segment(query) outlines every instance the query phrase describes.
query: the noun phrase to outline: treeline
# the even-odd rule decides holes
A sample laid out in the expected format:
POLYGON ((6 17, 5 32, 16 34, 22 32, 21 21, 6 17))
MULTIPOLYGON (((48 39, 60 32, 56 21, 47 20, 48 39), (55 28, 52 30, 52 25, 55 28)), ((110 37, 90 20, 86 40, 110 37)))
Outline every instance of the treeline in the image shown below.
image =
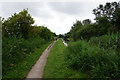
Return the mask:
POLYGON ((41 26, 33 25, 35 21, 34 20, 28 12, 28 10, 24 9, 24 10, 18 13, 18 14, 16 13, 7 19, 2 19, 2 64, 3 68, 2 66, 3 78, 5 74, 6 75, 8 71, 15 70, 12 67, 21 62, 28 56, 34 52, 37 48, 41 48, 43 44, 47 43, 48 42, 53 40, 55 35, 55 33, 51 32, 47 27, 41 26))
POLYGON ((81 39, 81 38, 88 39, 94 36, 100 36, 110 32, 110 33, 114 32, 118 32, 120 29, 120 3, 118 2, 119 3, 115 2, 111 2, 113 3, 107 3, 104 5, 100 4, 96 9, 93 9, 93 14, 97 17, 95 18, 96 22, 94 23, 92 23, 90 19, 85 19, 85 20, 81 22, 82 21, 77 20, 76 23, 74 23, 70 31, 71 32, 66 33, 66 36, 64 36, 68 38, 69 37, 75 41, 81 39))
POLYGON ((34 20, 28 12, 28 10, 25 10, 24 8, 24 10, 17 14, 16 13, 10 17, 6 20, 3 19, 2 28, 2 33, 3 37, 10 37, 15 36, 20 37, 20 36, 25 39, 26 39, 39 36, 40 37, 45 39, 46 40, 51 40, 53 35, 54 35, 54 33, 50 31, 47 27, 41 26, 33 26, 31 25, 35 22, 34 20))
POLYGON ((94 23, 91 22, 90 19, 87 19, 81 22, 82 21, 77 20, 75 24, 74 23, 70 31, 66 34, 65 33, 64 39, 67 41, 71 41, 73 42, 69 42, 68 46, 65 51, 66 53, 66 57, 65 61, 68 61, 66 62, 69 66, 68 67, 74 70, 81 71, 82 71, 89 75, 90 78, 113 78, 117 79, 120 78, 119 64, 120 56, 120 17, 120 2, 110 2, 112 3, 107 3, 104 5, 100 5, 95 9, 93 9, 93 14, 95 14, 96 18, 95 17, 96 22, 94 23))

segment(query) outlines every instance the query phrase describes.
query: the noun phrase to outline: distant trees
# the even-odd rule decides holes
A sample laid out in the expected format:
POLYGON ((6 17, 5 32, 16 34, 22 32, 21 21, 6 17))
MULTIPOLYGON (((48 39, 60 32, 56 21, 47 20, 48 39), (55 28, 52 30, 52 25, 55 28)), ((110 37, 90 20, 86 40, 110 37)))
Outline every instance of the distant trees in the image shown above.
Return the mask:
POLYGON ((72 37, 75 41, 77 35, 76 34, 77 30, 82 28, 83 26, 81 22, 81 21, 76 20, 76 23, 74 23, 70 31, 71 35, 71 39, 72 37))
POLYGON ((46 40, 53 40, 53 34, 52 36, 53 33, 46 27, 41 27, 41 32, 40 36, 46 40))
POLYGON ((64 39, 65 41, 69 41, 70 39, 71 33, 69 32, 64 35, 64 39))
POLYGON ((66 33, 65 38, 67 38, 69 36, 71 39, 71 41, 75 41, 81 39, 89 39, 94 36, 100 36, 105 34, 109 32, 109 33, 114 32, 116 32, 120 30, 120 2, 116 3, 118 2, 113 2, 109 3, 109 2, 104 5, 100 4, 96 9, 93 9, 93 13, 95 16, 96 23, 95 21, 95 23, 91 23, 91 20, 90 19, 86 19, 82 21, 82 22, 77 20, 76 23, 75 22, 71 28, 70 32, 66 33))
POLYGON ((59 38, 63 38, 64 37, 63 34, 59 34, 59 38))

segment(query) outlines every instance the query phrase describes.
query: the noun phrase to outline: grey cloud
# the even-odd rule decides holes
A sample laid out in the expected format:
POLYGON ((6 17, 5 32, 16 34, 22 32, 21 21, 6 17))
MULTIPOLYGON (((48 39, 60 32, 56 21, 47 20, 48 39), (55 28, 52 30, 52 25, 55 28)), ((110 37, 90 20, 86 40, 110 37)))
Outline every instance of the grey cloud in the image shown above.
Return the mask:
POLYGON ((91 2, 86 3, 84 2, 51 2, 47 4, 54 10, 59 12, 68 14, 73 15, 83 14, 87 11, 89 7, 93 7, 92 6, 91 2))
POLYGON ((29 13, 33 16, 43 18, 48 18, 52 16, 51 14, 46 12, 46 10, 44 10, 45 6, 43 2, 37 2, 39 3, 35 2, 6 2, 1 4, 2 6, 2 12, 3 10, 2 15, 5 17, 7 17, 16 12, 19 12, 23 10, 23 9, 27 9, 28 7, 29 13))
POLYGON ((70 31, 67 29, 71 29, 69 28, 73 25, 72 22, 74 22, 77 18, 77 20, 81 20, 81 19, 83 20, 88 18, 89 19, 93 19, 94 17, 93 13, 92 15, 92 10, 98 6, 99 4, 100 3, 92 2, 45 2, 47 3, 41 2, 9 2, 3 3, 4 2, 0 3, 0 16, 5 17, 5 18, 12 15, 13 13, 17 12, 17 13, 23 10, 24 9, 28 8, 29 12, 35 20, 36 24, 43 25, 43 24, 47 25, 50 29, 58 34, 61 33, 65 33, 66 31, 70 31), (62 13, 64 14, 61 14, 62 13), (61 23, 63 24, 60 24, 61 23))

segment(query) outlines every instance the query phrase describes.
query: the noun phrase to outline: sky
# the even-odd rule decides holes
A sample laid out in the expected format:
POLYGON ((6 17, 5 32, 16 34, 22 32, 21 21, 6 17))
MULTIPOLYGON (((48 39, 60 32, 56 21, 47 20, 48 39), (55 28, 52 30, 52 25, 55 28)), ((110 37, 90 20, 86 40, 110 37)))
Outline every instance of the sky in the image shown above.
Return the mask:
POLYGON ((5 18, 6 19, 15 13, 15 12, 18 13, 24 9, 27 9, 28 7, 28 11, 32 17, 33 17, 35 21, 34 25, 43 26, 45 26, 53 32, 54 32, 58 35, 59 34, 64 34, 70 31, 71 28, 74 23, 78 20, 82 21, 86 19, 91 19, 92 22, 96 22, 94 20, 95 17, 92 11, 94 9, 98 7, 100 3, 101 4, 105 4, 107 2, 111 2, 116 1, 118 2, 120 0, 0 0, 0 16, 5 18))

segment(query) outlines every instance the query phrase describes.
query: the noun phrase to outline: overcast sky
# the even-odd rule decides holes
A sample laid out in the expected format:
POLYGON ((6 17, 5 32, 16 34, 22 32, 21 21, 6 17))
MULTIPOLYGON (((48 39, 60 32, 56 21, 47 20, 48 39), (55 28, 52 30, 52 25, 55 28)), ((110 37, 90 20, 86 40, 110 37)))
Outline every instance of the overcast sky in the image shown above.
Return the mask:
POLYGON ((94 13, 93 15, 92 10, 99 6, 99 4, 105 4, 106 2, 110 2, 117 1, 117 2, 120 0, 50 0, 42 0, 44 1, 38 0, 0 0, 0 16, 6 18, 10 17, 10 16, 16 12, 18 13, 19 12, 23 10, 28 8, 28 10, 31 15, 34 19, 35 20, 35 24, 41 26, 43 25, 47 27, 53 32, 55 32, 57 34, 62 34, 66 33, 70 30, 72 25, 77 21, 75 20, 81 20, 81 21, 85 19, 91 19, 93 23, 95 18, 94 13))

